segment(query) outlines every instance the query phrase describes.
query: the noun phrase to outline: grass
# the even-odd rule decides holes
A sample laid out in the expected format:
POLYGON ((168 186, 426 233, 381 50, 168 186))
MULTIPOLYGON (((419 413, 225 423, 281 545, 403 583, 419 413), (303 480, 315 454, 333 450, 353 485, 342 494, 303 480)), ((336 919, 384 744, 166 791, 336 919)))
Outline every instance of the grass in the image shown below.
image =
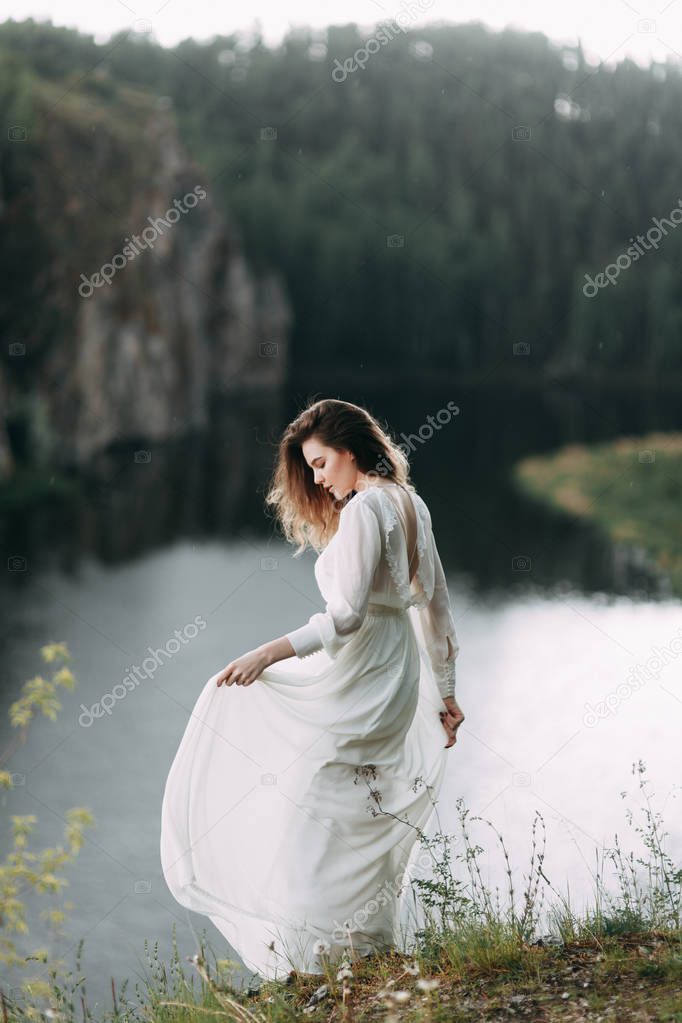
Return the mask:
POLYGON ((332 968, 326 977, 298 975, 289 982, 264 982, 257 994, 236 993, 219 969, 211 971, 202 957, 195 964, 202 983, 198 992, 183 981, 167 990, 150 993, 143 1018, 166 1023, 230 1019, 246 1023, 281 1023, 294 1019, 365 1021, 375 1020, 472 1021, 509 1019, 548 1020, 682 1020, 682 946, 680 934, 646 932, 617 936, 585 936, 560 947, 522 944, 516 936, 480 929, 463 938, 455 933, 441 943, 435 958, 387 954, 332 968), (323 997, 312 1005, 316 991, 323 997))
POLYGON ((682 595, 682 433, 652 433, 641 437, 625 437, 598 445, 569 445, 552 454, 524 458, 514 467, 514 478, 526 493, 556 508, 592 522, 614 541, 639 548, 662 575, 668 577, 676 596, 682 595))
MULTIPOLYGON (((263 981, 257 989, 237 987, 234 982, 235 961, 216 958, 207 941, 192 959, 189 977, 180 957, 173 928, 173 953, 168 966, 158 958, 158 944, 145 943, 146 975, 133 1000, 127 996, 127 981, 118 989, 111 978, 111 1009, 97 1017, 102 1020, 190 1023, 233 1020, 237 1023, 282 1023, 301 1018, 317 1021, 434 1023, 524 1019, 532 1021, 682 1021, 682 872, 666 853, 662 816, 653 808, 642 760, 632 766, 639 783, 641 823, 634 826, 643 846, 643 856, 624 852, 619 840, 605 852, 594 878, 596 890, 592 908, 577 917, 544 874, 544 823, 538 810, 533 824, 531 862, 523 893, 514 892, 511 867, 503 840, 490 821, 469 815, 460 799, 457 804, 462 837, 456 859, 463 867, 453 870, 452 837, 439 832, 431 839, 419 831, 418 838, 435 857, 432 878, 411 880, 427 913, 425 922, 408 954, 393 950, 358 959, 351 949, 333 962, 323 955, 324 975, 291 973, 286 981, 263 981), (495 830, 507 867, 507 891, 504 905, 484 888, 479 858, 484 849, 470 842, 469 821, 480 821, 495 830), (559 897, 549 910, 550 932, 542 933, 539 925, 544 887, 559 897), (615 890, 604 882, 605 863, 612 864, 617 882, 615 890)), ((0 998, 4 1020, 93 1020, 80 967, 81 941, 74 973, 58 977, 53 969, 39 1004, 38 996, 17 1002, 0 998)), ((633 826, 633 813, 627 810, 628 825, 633 826)))

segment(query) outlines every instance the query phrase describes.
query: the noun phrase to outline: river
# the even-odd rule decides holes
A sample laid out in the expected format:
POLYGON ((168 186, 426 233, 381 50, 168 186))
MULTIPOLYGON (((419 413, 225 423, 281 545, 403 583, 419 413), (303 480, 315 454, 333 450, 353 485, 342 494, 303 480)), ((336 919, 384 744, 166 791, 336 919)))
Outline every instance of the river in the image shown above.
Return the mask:
MULTIPOLYGON (((314 551, 297 560, 275 533, 262 499, 280 430, 298 409, 292 398, 221 402, 208 435, 165 446, 137 442, 110 452, 77 478, 78 494, 70 504, 43 506, 3 522, 3 546, 14 567, 3 581, 2 747, 12 738, 6 714, 23 681, 43 671, 40 646, 63 640, 71 651, 77 688, 60 696, 63 707, 55 722, 39 718, 8 764, 16 787, 2 798, 4 814, 36 814, 35 849, 60 842, 67 809, 86 805, 97 818, 74 865, 65 868, 73 908, 53 949, 73 966, 77 941, 85 938, 82 966, 91 1002, 111 1007, 110 977, 129 978, 129 996, 144 973, 144 940, 159 941, 160 957, 168 959, 174 923, 182 956, 195 954, 195 936, 205 932, 219 956, 231 955, 208 920, 185 912, 170 896, 161 873, 158 853, 161 797, 167 772, 195 700, 207 678, 236 655, 303 623, 321 604, 313 577, 314 551), (121 685, 133 666, 146 665, 134 685, 121 685), (99 718, 88 712, 97 703, 108 708, 99 718)), ((466 716, 450 758, 439 810, 442 826, 456 835, 455 851, 462 851, 455 801, 494 824, 505 839, 519 900, 530 863, 532 817, 539 810, 547 827, 545 874, 576 910, 591 899, 596 850, 619 834, 624 847, 645 851, 625 820, 625 807, 642 801, 632 764, 642 759, 678 857, 682 830, 670 793, 680 780, 678 746, 681 710, 682 607, 641 560, 613 547, 590 528, 517 495, 508 478, 514 459, 569 443, 681 427, 682 410, 673 398, 646 399, 627 393, 601 396, 455 388, 445 392, 341 395, 370 408, 399 435, 411 436, 413 481, 429 506, 452 597, 460 644, 457 696, 466 716)), ((474 821, 470 836, 485 846, 484 880, 505 891, 506 865, 493 830, 474 821)), ((30 903, 30 920, 40 908, 61 903, 59 898, 43 897, 30 903)), ((33 945, 44 944, 36 921, 33 945)))

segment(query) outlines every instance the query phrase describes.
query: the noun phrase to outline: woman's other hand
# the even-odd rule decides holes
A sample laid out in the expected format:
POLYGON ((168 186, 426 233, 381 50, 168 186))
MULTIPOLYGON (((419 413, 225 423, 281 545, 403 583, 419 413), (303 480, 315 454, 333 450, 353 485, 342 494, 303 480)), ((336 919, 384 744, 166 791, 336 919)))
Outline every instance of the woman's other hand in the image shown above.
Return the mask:
POLYGON ((454 697, 448 697, 443 700, 446 709, 440 712, 440 718, 447 735, 448 735, 448 741, 445 746, 446 749, 451 747, 456 741, 456 735, 458 727, 466 718, 457 703, 454 697))
POLYGON ((214 678, 218 687, 223 683, 229 686, 233 684, 247 686, 257 679, 264 669, 268 667, 271 662, 262 647, 248 652, 227 664, 214 678))

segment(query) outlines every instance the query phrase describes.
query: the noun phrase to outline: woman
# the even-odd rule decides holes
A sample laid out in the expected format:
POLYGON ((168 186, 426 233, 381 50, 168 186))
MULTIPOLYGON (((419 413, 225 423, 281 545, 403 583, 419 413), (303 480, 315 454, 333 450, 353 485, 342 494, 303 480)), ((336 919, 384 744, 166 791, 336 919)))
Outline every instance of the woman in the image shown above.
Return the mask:
POLYGON ((442 781, 446 755, 464 717, 454 698, 457 641, 451 605, 427 506, 408 481, 409 466, 402 451, 364 408, 331 398, 311 404, 285 429, 267 502, 275 508, 286 539, 298 543, 297 557, 311 544, 318 552, 314 574, 327 607, 300 627, 234 659, 204 685, 168 775, 162 804, 161 859, 166 882, 179 903, 209 917, 251 970, 268 979, 280 979, 292 970, 319 974, 347 948, 359 955, 395 947, 419 830, 427 827, 442 781))

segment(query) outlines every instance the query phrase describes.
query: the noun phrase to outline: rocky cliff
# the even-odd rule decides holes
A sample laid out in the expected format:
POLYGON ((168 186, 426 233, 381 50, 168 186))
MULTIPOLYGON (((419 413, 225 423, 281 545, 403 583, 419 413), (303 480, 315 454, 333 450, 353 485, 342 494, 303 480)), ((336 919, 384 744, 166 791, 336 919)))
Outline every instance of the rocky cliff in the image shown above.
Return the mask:
MULTIPOLYGON (((9 330, 0 373, 0 399, 9 419, 29 417, 28 432, 40 437, 41 456, 51 464, 81 464, 114 442, 170 439, 206 427, 209 397, 248 389, 279 388, 284 378, 291 309, 277 270, 254 271, 245 258, 237 228, 213 201, 211 183, 181 147, 170 101, 108 85, 104 72, 102 97, 73 90, 61 96, 54 86, 34 81, 32 120, 11 144, 21 147, 31 180, 20 192, 2 188, 7 198, 0 214, 0 230, 26 230, 27 219, 14 216, 18 203, 31 205, 30 230, 35 234, 33 251, 40 253, 29 289, 32 309, 27 320, 25 299, 15 313, 16 329, 9 330)), ((14 461, 7 433, 0 431, 0 476, 11 474, 14 461)))

